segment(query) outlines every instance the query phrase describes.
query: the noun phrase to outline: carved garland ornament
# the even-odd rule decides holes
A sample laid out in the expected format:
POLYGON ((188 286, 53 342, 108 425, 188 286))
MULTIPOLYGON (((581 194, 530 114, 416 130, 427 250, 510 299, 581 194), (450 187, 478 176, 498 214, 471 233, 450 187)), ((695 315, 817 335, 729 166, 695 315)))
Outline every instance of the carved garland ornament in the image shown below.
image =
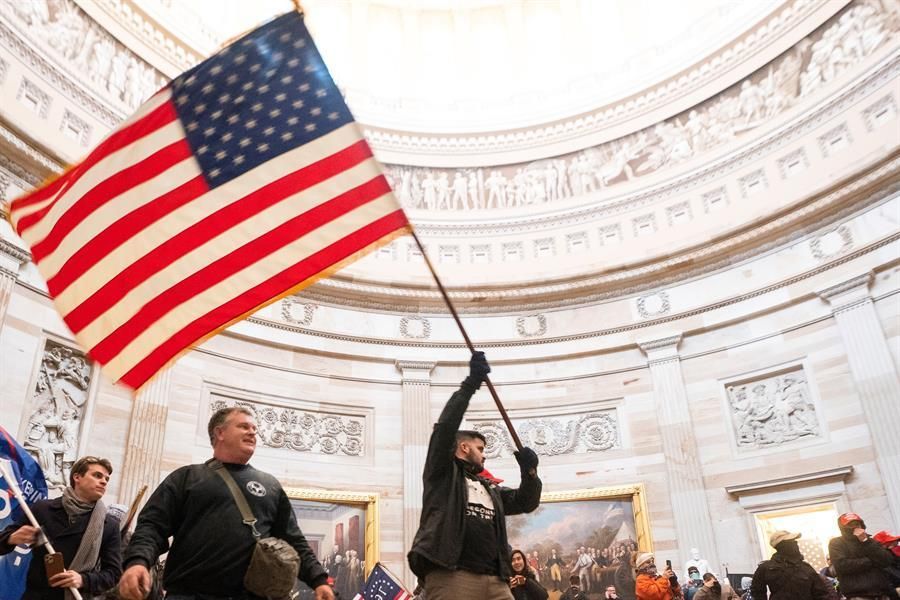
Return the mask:
POLYGON ((219 398, 210 401, 210 412, 229 406, 240 406, 250 409, 255 415, 258 427, 258 437, 264 447, 274 448, 318 454, 335 455, 364 456, 365 419, 362 417, 314 412, 236 400, 226 400, 219 398))
MULTIPOLYGON (((548 456, 567 454, 582 454, 605 451, 617 446, 619 439, 618 424, 614 411, 607 411, 560 417, 530 419, 514 424, 523 444, 534 449, 537 454, 548 456)), ((512 457, 515 447, 504 424, 500 421, 488 421, 473 424, 473 429, 485 436, 486 442, 485 456, 489 458, 512 457)))

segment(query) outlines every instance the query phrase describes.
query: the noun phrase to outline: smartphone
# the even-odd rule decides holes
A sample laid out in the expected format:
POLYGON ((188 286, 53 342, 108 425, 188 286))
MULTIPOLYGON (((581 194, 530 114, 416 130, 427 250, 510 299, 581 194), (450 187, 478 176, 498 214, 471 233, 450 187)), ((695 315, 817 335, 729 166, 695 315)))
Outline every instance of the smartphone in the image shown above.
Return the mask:
POLYGON ((666 562, 666 568, 670 570, 672 569, 672 564, 670 559, 667 559, 666 562))
POLYGON ((44 560, 46 573, 48 580, 55 575, 63 572, 65 568, 62 554, 58 552, 45 555, 44 560))

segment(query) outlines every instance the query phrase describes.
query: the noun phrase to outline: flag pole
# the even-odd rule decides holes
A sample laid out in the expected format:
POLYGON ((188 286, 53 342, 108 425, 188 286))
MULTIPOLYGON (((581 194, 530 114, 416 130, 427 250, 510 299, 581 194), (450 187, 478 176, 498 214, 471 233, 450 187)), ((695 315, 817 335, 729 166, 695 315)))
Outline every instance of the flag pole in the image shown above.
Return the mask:
MULTIPOLYGON (((39 530, 39 538, 36 543, 42 544, 46 549, 49 554, 54 554, 55 550, 34 515, 27 503, 9 466, 7 460, 0 459, 0 473, 14 495, 18 501, 21 508, 32 525, 39 530)), ((77 588, 69 587, 68 589, 76 600, 82 600, 82 596, 77 588)))
MULTIPOLYGON (((425 250, 414 229, 410 226, 410 232, 423 257, 428 268, 431 273, 448 308, 459 329, 470 352, 474 354, 476 350, 467 333, 454 307, 425 250)), ((512 438, 517 450, 522 450, 523 446, 514 427, 511 422, 506 410, 500 400, 496 390, 487 375, 484 381, 512 438)))

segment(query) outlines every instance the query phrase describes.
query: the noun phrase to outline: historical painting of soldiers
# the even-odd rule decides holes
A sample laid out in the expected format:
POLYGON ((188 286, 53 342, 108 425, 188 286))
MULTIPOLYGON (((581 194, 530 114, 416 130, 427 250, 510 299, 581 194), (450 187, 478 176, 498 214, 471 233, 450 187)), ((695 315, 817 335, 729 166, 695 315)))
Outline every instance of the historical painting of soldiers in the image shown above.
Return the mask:
MULTIPOLYGON (((287 488, 299 526, 314 553, 334 580, 334 587, 342 598, 353 598, 361 589, 371 566, 377 559, 374 543, 377 537, 374 515, 377 496, 373 495, 337 492, 333 493, 317 491, 313 493, 305 493, 301 490, 287 488)), ((313 600, 314 594, 312 590, 298 581, 297 600, 313 600)))
POLYGON ((569 576, 578 575, 582 589, 591 600, 603 598, 607 586, 624 585, 631 585, 629 558, 638 548, 645 549, 649 537, 639 487, 634 495, 620 496, 607 495, 607 490, 584 490, 579 492, 544 494, 540 508, 528 515, 508 517, 507 521, 510 546, 524 551, 528 563, 539 582, 549 593, 550 600, 556 600, 569 585, 569 576))

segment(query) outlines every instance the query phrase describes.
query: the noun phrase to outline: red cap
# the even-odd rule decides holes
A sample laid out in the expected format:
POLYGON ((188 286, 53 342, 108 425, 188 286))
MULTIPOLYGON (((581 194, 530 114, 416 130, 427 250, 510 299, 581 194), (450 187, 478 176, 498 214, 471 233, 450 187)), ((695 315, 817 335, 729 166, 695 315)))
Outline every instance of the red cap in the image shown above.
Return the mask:
POLYGON ((872 536, 876 541, 885 546, 896 541, 900 541, 900 536, 891 535, 885 531, 881 531, 872 536))
POLYGON ((854 513, 845 513, 839 516, 838 523, 840 527, 847 527, 850 523, 854 521, 858 521, 864 525, 864 521, 858 514, 854 513))
POLYGON ((498 485, 505 481, 492 475, 488 470, 483 468, 483 469, 478 475, 482 478, 488 480, 491 484, 498 485))

